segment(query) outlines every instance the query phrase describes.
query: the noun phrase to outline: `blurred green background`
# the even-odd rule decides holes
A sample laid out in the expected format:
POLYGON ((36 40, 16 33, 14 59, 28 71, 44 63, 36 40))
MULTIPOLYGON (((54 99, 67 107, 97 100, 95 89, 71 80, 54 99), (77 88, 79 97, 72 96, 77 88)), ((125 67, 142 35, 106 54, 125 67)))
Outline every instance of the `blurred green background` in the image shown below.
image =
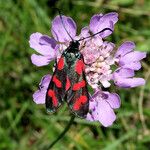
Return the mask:
MULTIPOLYGON (((119 13, 119 21, 115 26, 115 31, 109 40, 114 42, 118 45, 127 40, 131 40, 135 42, 137 46, 137 50, 150 52, 150 0, 0 0, 0 150, 40 150, 54 140, 64 128, 67 124, 70 118, 69 112, 66 106, 63 106, 56 114, 52 115, 47 114, 43 105, 36 105, 32 100, 32 93, 37 90, 39 82, 42 76, 48 73, 53 69, 49 66, 38 68, 31 64, 30 55, 35 52, 29 46, 28 42, 30 35, 34 32, 42 32, 40 33, 51 35, 50 31, 51 21, 58 13, 53 7, 59 8, 65 15, 70 16, 77 22, 78 28, 78 34, 82 27, 88 25, 91 16, 97 13, 105 13, 115 11, 119 13)), ((150 65, 150 58, 148 54, 146 59, 142 62, 143 68, 139 71, 138 75, 145 78, 147 82, 145 86, 126 90, 118 89, 117 92, 121 96, 122 104, 120 109, 116 111, 118 117, 114 125, 108 128, 104 128, 98 123, 91 123, 80 119, 76 119, 70 130, 61 141, 54 146, 53 150, 62 150, 64 149, 71 150, 149 150, 150 148, 150 65)))

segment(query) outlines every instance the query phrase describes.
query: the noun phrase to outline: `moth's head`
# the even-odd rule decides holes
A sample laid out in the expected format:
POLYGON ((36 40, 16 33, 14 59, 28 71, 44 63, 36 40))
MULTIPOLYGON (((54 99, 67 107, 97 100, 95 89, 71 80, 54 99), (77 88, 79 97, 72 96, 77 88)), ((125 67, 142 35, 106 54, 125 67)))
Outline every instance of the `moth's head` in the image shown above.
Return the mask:
POLYGON ((79 45, 80 45, 79 41, 75 40, 76 41, 71 41, 70 44, 69 48, 70 47, 74 49, 79 49, 79 45))

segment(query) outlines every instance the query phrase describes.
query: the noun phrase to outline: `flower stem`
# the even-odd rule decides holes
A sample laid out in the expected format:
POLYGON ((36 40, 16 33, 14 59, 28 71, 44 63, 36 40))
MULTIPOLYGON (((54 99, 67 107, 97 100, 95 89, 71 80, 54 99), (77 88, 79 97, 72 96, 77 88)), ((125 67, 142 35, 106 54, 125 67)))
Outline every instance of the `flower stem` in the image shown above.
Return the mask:
POLYGON ((70 128, 73 123, 73 122, 75 118, 75 117, 76 116, 72 115, 69 122, 61 134, 48 146, 45 150, 49 150, 50 149, 63 137, 70 128))

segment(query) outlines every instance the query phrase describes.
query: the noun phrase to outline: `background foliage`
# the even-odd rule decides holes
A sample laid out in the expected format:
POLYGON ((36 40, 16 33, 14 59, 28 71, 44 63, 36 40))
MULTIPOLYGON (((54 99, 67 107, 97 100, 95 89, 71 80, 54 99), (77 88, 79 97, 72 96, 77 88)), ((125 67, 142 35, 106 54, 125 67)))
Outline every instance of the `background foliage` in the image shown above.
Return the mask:
MULTIPOLYGON (((84 26, 88 25, 91 16, 96 13, 104 13, 113 11, 117 11, 119 14, 119 21, 115 27, 115 31, 109 39, 118 45, 126 40, 130 40, 135 41, 138 50, 150 52, 150 0, 65 0, 0 0, 0 150, 36 150, 43 149, 43 147, 53 141, 64 128, 68 122, 70 115, 66 106, 62 107, 59 112, 53 115, 48 115, 45 110, 45 107, 34 104, 32 100, 32 93, 37 90, 38 84, 42 76, 52 70, 52 66, 49 66, 38 68, 31 64, 30 57, 34 51, 29 48, 29 44, 28 42, 30 34, 34 32, 39 32, 50 35, 50 30, 51 20, 59 13, 52 7, 58 7, 64 14, 72 17, 77 23, 79 31, 84 26)), ((104 128, 98 123, 90 123, 84 120, 76 119, 74 124, 66 135, 53 149, 58 150, 64 149, 73 150, 96 150, 100 149, 105 150, 146 150, 150 149, 150 80, 149 82, 150 74, 150 57, 149 56, 142 62, 143 68, 138 74, 147 80, 147 84, 143 87, 136 88, 129 90, 116 90, 120 94, 122 101, 122 107, 117 111, 118 117, 114 125, 109 128, 104 128)))

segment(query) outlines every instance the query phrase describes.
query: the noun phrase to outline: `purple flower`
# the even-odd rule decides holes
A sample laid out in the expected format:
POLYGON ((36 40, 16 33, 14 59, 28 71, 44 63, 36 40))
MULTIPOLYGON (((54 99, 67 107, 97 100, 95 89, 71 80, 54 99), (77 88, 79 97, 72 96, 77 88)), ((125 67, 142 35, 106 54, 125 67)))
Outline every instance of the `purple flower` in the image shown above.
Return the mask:
MULTIPOLYGON (((34 54, 31 56, 31 60, 34 65, 39 66, 43 66, 47 65, 53 60, 60 56, 60 55, 59 51, 62 51, 67 48, 71 39, 69 36, 70 35, 73 39, 76 39, 77 38, 76 33, 76 25, 72 18, 64 16, 62 16, 64 27, 62 24, 62 22, 59 16, 56 16, 52 22, 52 26, 51 31, 54 38, 52 38, 46 35, 42 35, 41 33, 33 33, 30 37, 29 43, 31 48, 32 48, 37 51, 41 55, 34 54), (65 25, 66 30, 68 31, 69 35, 68 35, 64 28, 65 25), (61 45, 60 43, 61 41, 61 45)), ((94 33, 98 31, 100 31, 105 28, 109 28, 113 30, 114 26, 118 19, 118 17, 117 13, 109 13, 105 15, 100 14, 96 15, 93 16, 90 22, 90 24, 88 30, 84 31, 83 29, 79 37, 82 37, 84 32, 88 34, 89 30, 94 33)), ((101 38, 103 38, 111 34, 111 32, 109 31, 105 31, 100 34, 101 38)))
MULTIPOLYGON (((142 78, 135 77, 135 72, 141 68, 141 60, 147 56, 145 52, 134 51, 136 45, 132 42, 125 42, 116 50, 115 44, 104 40, 108 36, 113 32, 115 23, 118 21, 118 14, 114 12, 103 15, 104 14, 97 14, 92 17, 90 21, 89 26, 82 28, 81 33, 77 36, 76 34, 77 28, 75 23, 72 18, 66 16, 62 16, 63 24, 60 18, 60 16, 56 16, 52 22, 52 26, 51 30, 53 38, 46 35, 42 35, 41 33, 33 33, 30 37, 29 44, 30 42, 30 47, 40 54, 39 55, 35 54, 32 55, 31 58, 32 63, 37 66, 44 66, 49 64, 53 60, 59 60, 62 52, 68 47, 71 40, 78 40, 96 33, 106 28, 112 29, 110 30, 106 30, 95 36, 80 41, 80 45, 79 50, 83 54, 85 63, 85 73, 87 80, 88 84, 96 91, 91 97, 89 103, 89 112, 86 119, 90 121, 99 121, 102 125, 106 127, 112 125, 116 118, 114 110, 120 107, 120 97, 115 93, 110 93, 102 90, 102 86, 106 88, 111 86, 111 80, 113 80, 116 86, 124 88, 132 88, 138 86, 144 85, 146 81, 142 78), (113 71, 115 67, 117 70, 113 71)), ((47 89, 51 79, 51 75, 45 75, 41 80, 39 85, 39 89, 33 95, 33 99, 35 103, 40 104, 44 104, 46 96, 47 89)))
POLYGON ((36 91, 33 95, 33 101, 37 104, 44 104, 45 102, 46 92, 51 79, 51 75, 48 74, 48 75, 43 76, 39 85, 39 90, 36 91))
POLYGON ((110 126, 111 125, 112 125, 116 118, 116 116, 113 110, 114 109, 115 109, 119 108, 121 103, 120 101, 120 97, 115 93, 104 92, 100 91, 96 91, 93 95, 90 100, 90 111, 87 116, 87 120, 92 121, 97 121, 101 122, 102 125, 106 127, 110 126))

